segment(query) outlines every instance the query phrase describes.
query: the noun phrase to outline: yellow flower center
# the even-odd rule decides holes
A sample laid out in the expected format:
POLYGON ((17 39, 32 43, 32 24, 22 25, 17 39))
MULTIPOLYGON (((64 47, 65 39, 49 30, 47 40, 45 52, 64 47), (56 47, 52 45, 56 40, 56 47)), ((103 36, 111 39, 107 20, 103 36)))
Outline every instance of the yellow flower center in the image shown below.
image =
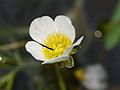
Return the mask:
POLYGON ((72 42, 66 35, 62 34, 55 33, 50 35, 45 39, 44 44, 44 45, 48 47, 43 47, 42 50, 44 54, 45 58, 49 59, 57 57, 61 55, 62 55, 66 48, 70 46, 72 43, 72 42))

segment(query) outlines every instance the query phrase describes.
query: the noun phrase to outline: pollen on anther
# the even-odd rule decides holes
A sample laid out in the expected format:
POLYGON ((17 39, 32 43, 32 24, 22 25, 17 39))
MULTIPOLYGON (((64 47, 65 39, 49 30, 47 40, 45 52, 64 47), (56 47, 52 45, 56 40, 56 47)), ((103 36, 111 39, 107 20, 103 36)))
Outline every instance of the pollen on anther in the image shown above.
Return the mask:
POLYGON ((59 33, 60 34, 56 33, 54 33, 50 35, 45 39, 44 44, 46 46, 55 50, 51 50, 47 48, 46 49, 44 46, 42 50, 45 57, 45 58, 49 59, 57 57, 63 54, 63 53, 66 49, 68 47, 72 44, 72 42, 66 35, 59 33))

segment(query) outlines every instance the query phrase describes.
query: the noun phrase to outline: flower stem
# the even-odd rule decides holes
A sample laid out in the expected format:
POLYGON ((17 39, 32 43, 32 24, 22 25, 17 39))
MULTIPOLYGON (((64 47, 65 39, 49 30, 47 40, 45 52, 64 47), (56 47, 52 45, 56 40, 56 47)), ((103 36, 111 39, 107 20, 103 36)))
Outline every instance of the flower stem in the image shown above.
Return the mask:
POLYGON ((55 69, 58 81, 60 89, 61 90, 67 90, 65 84, 65 83, 61 74, 60 71, 58 64, 55 64, 55 69))

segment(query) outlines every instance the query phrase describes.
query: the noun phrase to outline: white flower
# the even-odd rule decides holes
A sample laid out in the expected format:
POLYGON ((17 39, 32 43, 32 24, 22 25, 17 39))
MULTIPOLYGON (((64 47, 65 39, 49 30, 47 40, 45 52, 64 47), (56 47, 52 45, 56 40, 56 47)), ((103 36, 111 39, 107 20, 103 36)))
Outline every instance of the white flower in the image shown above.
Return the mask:
POLYGON ((75 29, 71 22, 71 21, 68 17, 61 15, 59 16, 57 16, 54 21, 48 16, 44 16, 40 18, 35 19, 31 24, 29 29, 29 33, 33 40, 36 40, 34 41, 28 41, 26 45, 25 44, 26 49, 35 59, 43 61, 42 65, 43 64, 48 64, 53 63, 66 61, 70 59, 72 65, 70 65, 70 63, 65 66, 68 67, 72 67, 74 64, 72 57, 70 56, 70 52, 71 52, 74 46, 78 46, 81 42, 83 40, 83 36, 75 43, 73 45, 73 42, 75 38, 75 29))
POLYGON ((89 90, 106 90, 107 86, 106 79, 107 78, 106 73, 102 65, 100 64, 94 64, 96 65, 91 65, 86 67, 85 70, 85 74, 83 82, 83 85, 89 90))

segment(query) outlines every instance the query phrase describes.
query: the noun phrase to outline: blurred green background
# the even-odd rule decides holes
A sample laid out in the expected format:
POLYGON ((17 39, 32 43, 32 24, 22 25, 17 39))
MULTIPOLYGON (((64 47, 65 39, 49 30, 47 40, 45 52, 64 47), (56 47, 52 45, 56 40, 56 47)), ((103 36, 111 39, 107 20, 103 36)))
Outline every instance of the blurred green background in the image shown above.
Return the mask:
POLYGON ((0 62, 0 90, 120 90, 120 0, 0 0, 0 55, 2 59, 0 62), (75 61, 75 65, 72 69, 64 68, 59 68, 54 65, 41 65, 41 61, 36 61, 25 49, 25 45, 28 40, 32 40, 29 35, 29 26, 32 21, 33 20, 38 17, 45 16, 43 15, 48 15, 54 19, 57 15, 65 15, 71 18, 76 30, 76 40, 84 34, 85 37, 81 45, 81 49, 73 56, 75 61), (91 65, 94 68, 90 68, 91 65), (84 83, 86 82, 92 82, 90 83, 84 83), (101 83, 104 84, 105 85, 101 85, 101 83))

